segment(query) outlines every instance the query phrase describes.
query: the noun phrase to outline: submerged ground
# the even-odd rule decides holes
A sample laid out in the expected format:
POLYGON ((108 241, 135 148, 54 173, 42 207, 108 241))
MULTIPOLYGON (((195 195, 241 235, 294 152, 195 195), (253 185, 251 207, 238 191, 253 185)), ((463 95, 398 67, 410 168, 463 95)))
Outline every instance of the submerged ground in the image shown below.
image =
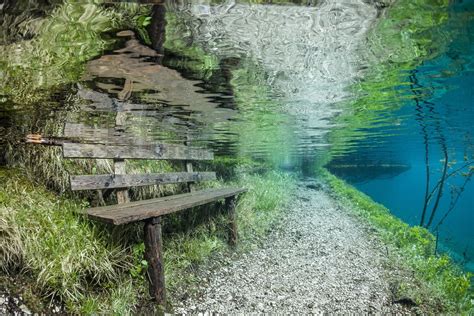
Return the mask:
POLYGON ((404 303, 392 292, 396 287, 394 275, 398 275, 398 282, 404 277, 388 263, 387 248, 374 234, 366 223, 355 217, 354 213, 332 197, 328 187, 315 180, 298 181, 298 191, 292 198, 279 225, 265 239, 261 247, 244 254, 224 259, 222 266, 218 266, 213 270, 202 270, 198 282, 199 290, 195 295, 183 301, 178 302, 175 311, 179 313, 216 312, 224 314, 251 313, 357 313, 405 313, 409 311, 404 303))
MULTIPOLYGON (((97 193, 78 195, 69 192, 69 175, 110 173, 110 161, 89 162, 63 159, 60 148, 28 146, 21 142, 27 133, 40 133, 49 137, 79 138, 76 131, 83 130, 88 142, 98 135, 119 135, 138 141, 186 143, 213 148, 217 160, 197 166, 199 170, 216 170, 220 180, 203 186, 239 185, 249 190, 240 200, 237 210, 241 241, 238 249, 227 249, 224 240, 225 219, 217 208, 195 209, 184 214, 166 217, 164 228, 166 277, 172 311, 190 313, 205 312, 236 313, 264 312, 445 313, 470 313, 473 304, 469 278, 448 256, 439 253, 435 236, 423 227, 412 227, 391 215, 388 210, 321 168, 337 153, 349 153, 354 139, 370 139, 367 132, 379 113, 401 107, 401 100, 413 98, 423 104, 419 86, 412 85, 413 95, 398 94, 407 86, 404 77, 423 61, 439 54, 450 37, 436 28, 448 19, 448 0, 392 1, 321 1, 308 6, 287 2, 277 5, 238 3, 170 3, 145 7, 131 4, 102 5, 95 1, 64 0, 33 12, 35 19, 29 21, 28 11, 12 12, 1 22, 12 30, 21 27, 22 32, 2 32, 2 69, 0 161, 0 313, 30 310, 37 313, 108 314, 154 313, 159 309, 148 300, 141 226, 134 225, 112 229, 76 215, 82 208, 99 203, 97 193), (116 110, 129 108, 121 131, 114 130, 116 110)), ((181 171, 181 163, 140 161, 127 163, 129 172, 160 172, 181 171)), ((186 189, 177 185, 132 191, 134 199, 174 194, 186 189)), ((13 1, 5 1, 3 8, 12 8, 13 1)), ((23 1, 26 7, 35 1, 23 1)))

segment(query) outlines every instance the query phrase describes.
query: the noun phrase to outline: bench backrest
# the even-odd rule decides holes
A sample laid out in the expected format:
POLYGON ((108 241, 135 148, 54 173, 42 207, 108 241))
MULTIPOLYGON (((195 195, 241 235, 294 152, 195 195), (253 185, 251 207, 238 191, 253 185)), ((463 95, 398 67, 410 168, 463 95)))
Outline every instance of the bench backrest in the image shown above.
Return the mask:
POLYGON ((213 160, 213 153, 208 150, 182 145, 161 144, 135 145, 117 145, 65 142, 63 145, 63 154, 64 158, 77 158, 110 159, 114 160, 114 174, 88 175, 71 175, 70 180, 72 190, 116 189, 124 189, 129 187, 178 183, 193 183, 202 181, 215 180, 216 176, 215 172, 193 172, 192 160, 213 160), (159 173, 135 174, 126 174, 125 169, 125 159, 168 160, 181 160, 186 162, 186 172, 159 173))

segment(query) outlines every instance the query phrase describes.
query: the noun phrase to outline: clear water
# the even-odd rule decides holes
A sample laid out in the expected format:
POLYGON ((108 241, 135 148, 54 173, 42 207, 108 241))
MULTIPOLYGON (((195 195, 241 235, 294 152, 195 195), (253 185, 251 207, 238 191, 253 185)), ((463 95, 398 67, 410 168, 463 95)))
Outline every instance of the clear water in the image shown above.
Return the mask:
POLYGON ((396 100, 401 106, 397 111, 381 111, 364 132, 364 139, 354 137, 349 152, 337 152, 329 167, 334 173, 344 178, 377 201, 388 207, 396 216, 413 225, 420 225, 422 220, 427 187, 429 194, 433 192, 426 209, 426 213, 423 224, 434 232, 439 238, 439 249, 448 252, 469 270, 474 272, 474 184, 470 178, 474 164, 474 124, 474 64, 472 60, 474 55, 474 1, 465 1, 452 5, 450 13, 450 20, 447 27, 454 36, 450 38, 445 53, 432 60, 427 60, 418 67, 400 72, 402 86, 395 87, 405 96, 404 100, 396 100), (443 177, 444 163, 447 159, 446 181, 440 186, 443 177), (436 201, 439 193, 440 197, 437 208, 436 201), (433 208, 435 212, 430 223, 433 208))
MULTIPOLYGON (((394 20, 374 5, 362 0, 329 0, 316 3, 274 5, 229 1, 169 2, 153 7, 151 41, 148 46, 138 40, 138 34, 106 34, 102 36, 114 42, 113 46, 86 63, 79 79, 68 81, 56 77, 57 70, 50 65, 36 67, 38 75, 27 83, 42 88, 38 100, 27 101, 14 95, 27 95, 25 85, 10 83, 18 78, 15 66, 22 63, 12 45, 22 45, 17 34, 6 34, 1 45, 7 62, 2 64, 2 88, 0 107, 0 144, 16 145, 27 133, 40 133, 44 136, 109 140, 117 136, 125 142, 165 141, 179 144, 189 140, 192 144, 211 147, 217 155, 248 158, 270 162, 276 168, 312 175, 318 166, 325 164, 334 173, 350 182, 408 223, 418 226, 421 222, 429 167, 429 192, 434 189, 443 173, 443 160, 447 155, 446 180, 437 203, 439 190, 434 190, 423 222, 439 236, 439 250, 451 252, 467 269, 474 271, 474 186, 468 175, 474 159, 473 124, 473 29, 474 1, 456 1, 447 9, 436 4, 428 8, 428 18, 419 12, 406 17, 415 20, 425 18, 423 36, 440 46, 433 53, 409 55, 400 45, 386 45, 374 35, 380 24, 394 20), (117 108, 127 109, 121 130, 114 130, 117 108), (390 82, 375 75, 380 65, 389 65, 379 73, 393 75, 390 82), (443 14, 442 23, 431 23, 443 14), (158 22, 164 17, 167 22, 165 28, 158 22), (431 220, 431 211, 436 204, 436 212, 431 220)), ((393 32, 410 37, 409 22, 399 17, 393 32)), ((34 21, 35 15, 27 16, 23 11, 10 14, 34 21)), ((390 32, 379 36, 391 37, 390 32)))

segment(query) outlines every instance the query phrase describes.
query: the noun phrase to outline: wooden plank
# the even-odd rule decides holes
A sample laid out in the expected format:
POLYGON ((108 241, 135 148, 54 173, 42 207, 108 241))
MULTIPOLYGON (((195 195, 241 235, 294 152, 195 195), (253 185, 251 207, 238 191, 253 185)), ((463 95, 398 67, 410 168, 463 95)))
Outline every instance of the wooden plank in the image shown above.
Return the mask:
POLYGON ((95 91, 83 88, 80 88, 77 95, 82 99, 90 102, 84 103, 79 105, 82 111, 89 111, 110 112, 143 111, 151 110, 157 112, 164 107, 160 105, 148 104, 136 104, 128 102, 125 102, 111 98, 108 94, 95 91))
POLYGON ((216 176, 215 172, 176 172, 172 173, 159 173, 139 174, 115 175, 111 174, 97 175, 83 175, 71 176, 70 182, 72 190, 85 190, 100 189, 121 188, 137 186, 155 185, 190 182, 195 182, 215 180, 216 176))
POLYGON ((86 211, 90 218, 111 224, 118 225, 144 220, 149 218, 156 217, 205 204, 239 194, 247 190, 243 188, 225 188, 221 189, 211 189, 176 195, 171 198, 164 198, 152 199, 118 205, 113 205, 88 209, 86 211))
POLYGON ((151 298, 159 304, 164 306, 166 299, 164 271, 164 263, 162 247, 162 238, 161 217, 151 218, 145 221, 144 230, 145 258, 148 263, 148 270, 147 268, 149 283, 149 291, 151 298))
POLYGON ((66 123, 63 134, 65 138, 79 139, 81 141, 86 142, 90 142, 108 144, 134 144, 138 145, 147 144, 146 140, 133 136, 121 127, 119 128, 103 128, 87 126, 83 124, 75 123, 66 123))
POLYGON ((123 146, 99 144, 65 143, 63 145, 63 156, 66 158, 85 158, 108 159, 142 159, 185 160, 213 160, 213 152, 204 149, 193 148, 180 145, 160 144, 154 145, 132 146, 123 146))

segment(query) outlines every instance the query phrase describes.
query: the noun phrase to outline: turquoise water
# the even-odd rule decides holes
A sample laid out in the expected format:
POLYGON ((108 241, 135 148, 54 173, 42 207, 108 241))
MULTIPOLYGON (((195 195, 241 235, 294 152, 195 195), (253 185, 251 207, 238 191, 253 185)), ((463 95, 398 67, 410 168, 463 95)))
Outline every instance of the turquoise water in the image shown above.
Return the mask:
POLYGON ((474 1, 459 1, 451 6, 448 29, 454 37, 450 38, 445 52, 433 60, 425 61, 416 69, 405 71, 403 80, 406 84, 402 88, 407 99, 397 111, 380 113, 375 123, 363 132, 369 137, 359 140, 354 140, 351 153, 339 153, 329 166, 330 170, 347 180, 376 201, 386 206, 397 216, 412 225, 422 225, 430 229, 438 238, 438 250, 448 252, 468 270, 474 271, 474 182, 471 178, 474 159, 474 1), (432 192, 423 217, 427 189, 429 197, 432 192), (376 168, 365 167, 367 164, 376 168))

